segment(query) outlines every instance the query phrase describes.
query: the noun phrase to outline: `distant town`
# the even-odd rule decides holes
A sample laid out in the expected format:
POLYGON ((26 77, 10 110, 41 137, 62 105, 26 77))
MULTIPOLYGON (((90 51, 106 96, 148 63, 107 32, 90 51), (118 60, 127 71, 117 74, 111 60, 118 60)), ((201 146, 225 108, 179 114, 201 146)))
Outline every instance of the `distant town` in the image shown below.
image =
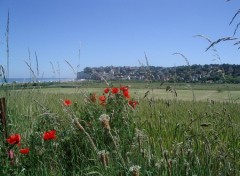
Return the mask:
POLYGON ((173 82, 185 82, 208 83, 240 83, 240 65, 230 64, 207 64, 205 65, 198 65, 170 67, 150 66, 117 66, 95 67, 87 67, 82 71, 77 73, 77 79, 82 80, 99 80, 103 79, 110 80, 144 80, 173 82))

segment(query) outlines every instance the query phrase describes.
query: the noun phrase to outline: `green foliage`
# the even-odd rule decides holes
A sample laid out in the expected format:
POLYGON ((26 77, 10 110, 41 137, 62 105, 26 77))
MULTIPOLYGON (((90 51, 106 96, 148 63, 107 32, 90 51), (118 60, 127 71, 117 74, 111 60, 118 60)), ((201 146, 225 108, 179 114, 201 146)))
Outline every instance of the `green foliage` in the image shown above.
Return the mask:
MULTIPOLYGON (((178 97, 166 100, 157 99, 149 93, 145 98, 137 100, 139 103, 134 110, 127 102, 136 98, 129 88, 131 98, 127 99, 121 91, 117 93, 105 93, 106 100, 102 105, 98 98, 103 94, 101 89, 96 93, 89 94, 84 92, 72 94, 47 93, 38 88, 28 91, 9 91, 7 100, 8 128, 9 135, 18 133, 22 135, 21 147, 13 146, 14 158, 14 164, 11 163, 6 154, 5 141, 1 141, 0 146, 1 164, 0 175, 133 175, 134 169, 139 170, 141 175, 240 175, 240 147, 239 108, 238 104, 211 101, 205 102, 191 102, 178 100, 178 97), (44 141, 43 136, 45 131, 56 130, 57 139, 44 141), (100 116, 109 118, 109 127, 99 120, 100 116), (30 147, 30 152, 26 155, 19 153, 19 149, 30 147), (64 107, 64 100, 71 100, 72 104, 64 107), (82 127, 76 125, 76 119, 82 127)), ((168 91, 172 90, 169 84, 168 91)), ((6 93, 2 92, 2 97, 6 93)))
MULTIPOLYGON (((232 64, 220 64, 190 65, 186 57, 184 55, 184 59, 186 60, 187 65, 174 67, 168 67, 150 66, 130 67, 126 66, 120 67, 100 67, 94 68, 87 67, 84 69, 84 73, 91 75, 94 69, 94 73, 101 75, 105 74, 106 79, 117 80, 128 79, 129 74, 132 81, 136 81, 143 80, 147 80, 151 79, 153 81, 163 81, 171 83, 175 82, 180 83, 190 82, 193 83, 209 83, 207 82, 222 83, 226 82, 229 83, 239 83, 240 73, 240 65, 232 64), (112 71, 114 71, 114 75, 112 75, 112 71)), ((86 79, 99 80, 102 78, 96 75, 86 79)), ((180 54, 179 52, 174 54, 180 54)))

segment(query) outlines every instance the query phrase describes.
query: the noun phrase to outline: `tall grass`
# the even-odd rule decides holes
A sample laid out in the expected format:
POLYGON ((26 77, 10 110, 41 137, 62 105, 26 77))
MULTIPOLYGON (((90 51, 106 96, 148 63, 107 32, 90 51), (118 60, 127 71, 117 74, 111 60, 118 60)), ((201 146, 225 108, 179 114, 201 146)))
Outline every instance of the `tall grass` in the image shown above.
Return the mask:
POLYGON ((10 76, 9 73, 10 75, 9 68, 9 53, 10 55, 9 50, 9 31, 10 19, 9 12, 8 10, 7 23, 5 36, 6 38, 6 46, 7 60, 7 78, 11 77, 10 76))
MULTIPOLYGON (((185 61, 189 69, 189 74, 191 82, 192 80, 192 73, 190 64, 189 60, 186 56, 181 53, 173 53, 173 55, 180 55, 185 61)), ((192 84, 188 84, 191 90, 192 94, 192 100, 194 103, 196 99, 195 96, 194 91, 191 85, 192 84)))
MULTIPOLYGON (((135 109, 128 105, 127 100, 120 94, 105 94, 109 98, 106 106, 101 106, 96 98, 96 102, 90 100, 91 95, 79 93, 70 94, 54 93, 49 94, 39 89, 11 91, 7 101, 8 125, 10 134, 18 133, 22 135, 21 148, 30 147, 29 155, 20 154, 18 146, 12 146, 15 156, 13 165, 9 162, 3 149, 3 141, 1 141, 1 175, 120 175, 132 175, 136 174, 143 175, 240 175, 240 165, 239 120, 238 116, 239 112, 238 104, 230 103, 206 102, 197 102, 193 103, 182 101, 140 98, 135 109), (42 138, 43 132, 53 129, 57 131, 57 139, 45 142, 42 138), (108 128, 98 118, 105 113, 110 119, 108 128), (64 106, 62 100, 70 99, 74 103, 70 106, 64 106), (77 127, 76 122, 80 124, 81 128, 77 127)), ((6 95, 1 91, 1 97, 6 95)), ((130 88, 132 98, 135 99, 130 88)))

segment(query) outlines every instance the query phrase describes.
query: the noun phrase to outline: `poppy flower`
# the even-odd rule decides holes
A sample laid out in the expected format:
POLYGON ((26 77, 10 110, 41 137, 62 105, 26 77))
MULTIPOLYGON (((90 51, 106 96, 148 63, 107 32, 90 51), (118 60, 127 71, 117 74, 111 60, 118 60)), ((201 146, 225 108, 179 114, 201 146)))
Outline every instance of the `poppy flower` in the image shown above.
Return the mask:
POLYGON ((121 86, 120 89, 122 92, 128 91, 128 86, 121 86))
POLYGON ((65 106, 69 106, 73 103, 69 100, 64 100, 64 102, 63 102, 65 106))
POLYGON ((104 94, 105 92, 107 94, 110 90, 110 88, 105 88, 104 90, 104 94))
POLYGON ((119 92, 119 89, 115 87, 111 89, 112 93, 115 94, 119 92))
POLYGON ((13 134, 15 135, 11 135, 7 140, 8 143, 11 144, 18 144, 16 145, 20 146, 21 137, 20 134, 13 134))
POLYGON ((129 101, 128 103, 131 107, 135 109, 135 108, 138 103, 137 101, 129 101))
POLYGON ((24 149, 20 149, 19 152, 22 154, 28 154, 29 152, 29 148, 22 148, 24 149))
POLYGON ((56 139, 56 131, 54 130, 50 130, 52 131, 44 132, 43 137, 44 140, 47 140, 56 139))
POLYGON ((103 106, 106 102, 106 97, 103 95, 99 96, 100 105, 101 103, 103 106))
POLYGON ((127 90, 123 92, 123 94, 128 100, 130 98, 129 91, 127 90))

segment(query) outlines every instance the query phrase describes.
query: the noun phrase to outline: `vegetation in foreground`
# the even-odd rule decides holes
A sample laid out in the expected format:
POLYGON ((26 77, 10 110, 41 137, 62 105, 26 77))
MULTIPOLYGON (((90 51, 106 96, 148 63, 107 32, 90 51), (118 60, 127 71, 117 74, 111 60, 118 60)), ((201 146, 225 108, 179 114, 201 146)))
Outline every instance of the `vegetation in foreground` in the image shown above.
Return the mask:
POLYGON ((173 90, 171 100, 155 99, 149 92, 144 98, 136 99, 130 89, 124 86, 120 87, 109 86, 109 89, 102 89, 101 93, 77 93, 73 94, 51 93, 45 93, 39 89, 34 89, 27 91, 2 91, 1 96, 7 97, 7 120, 8 138, 1 141, 1 161, 0 175, 240 175, 240 170, 239 109, 239 105, 234 103, 204 102, 187 102, 178 100, 173 90))

